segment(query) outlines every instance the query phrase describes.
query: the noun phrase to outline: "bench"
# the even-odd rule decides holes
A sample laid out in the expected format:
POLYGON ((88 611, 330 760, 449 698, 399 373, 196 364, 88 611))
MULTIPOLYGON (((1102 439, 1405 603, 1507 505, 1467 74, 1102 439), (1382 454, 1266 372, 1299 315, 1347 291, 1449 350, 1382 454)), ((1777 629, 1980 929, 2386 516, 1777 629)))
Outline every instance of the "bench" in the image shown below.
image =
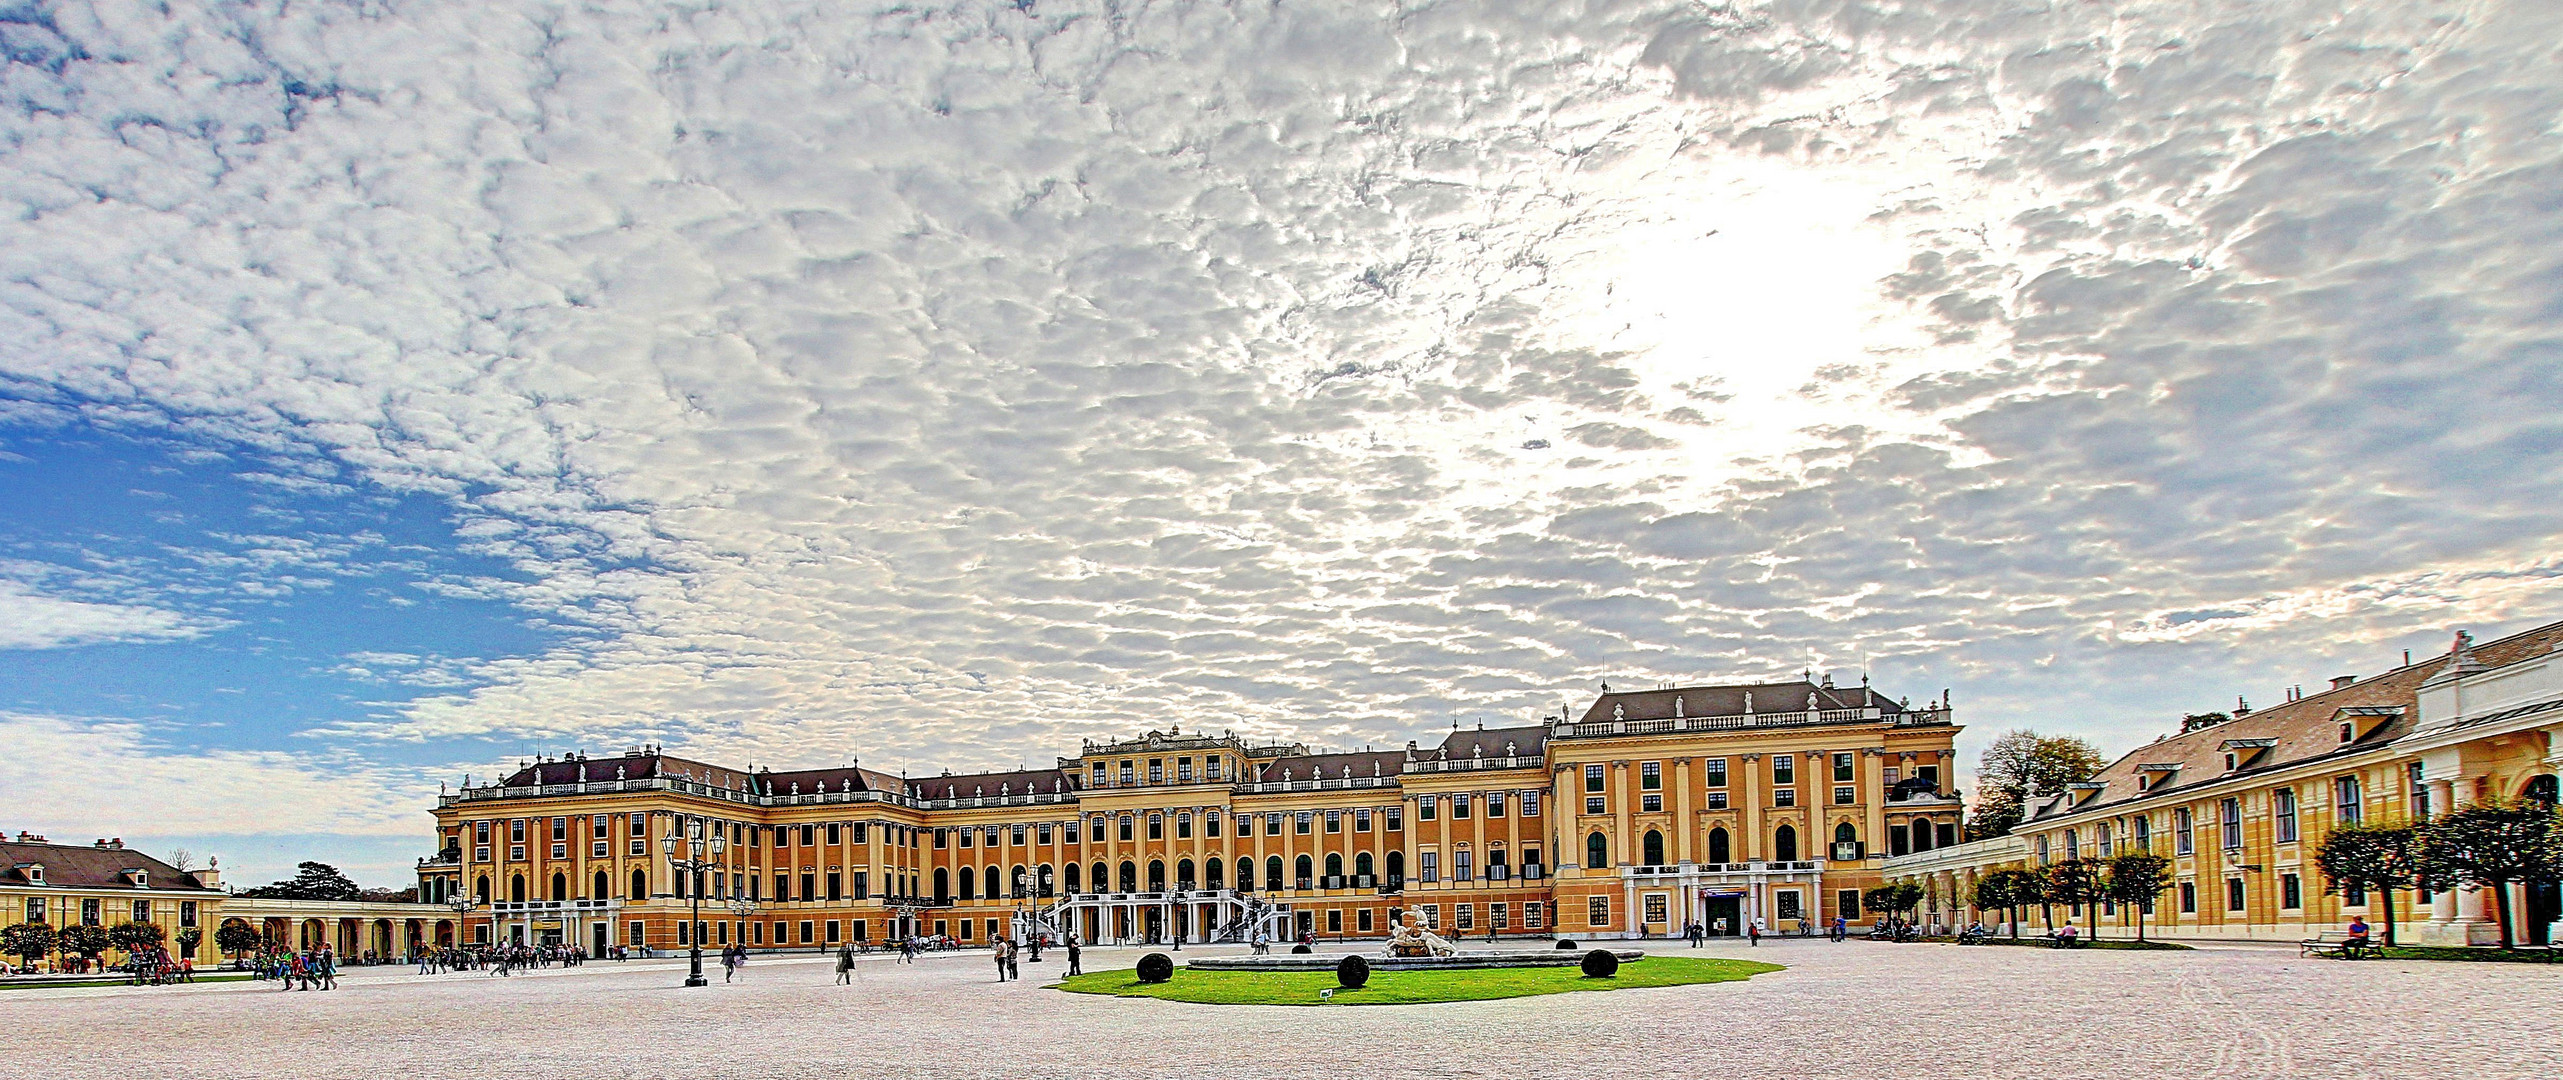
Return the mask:
POLYGON ((2052 948, 2079 948, 2084 946, 2086 939, 2085 935, 2078 934, 2072 935, 2065 935, 2058 932, 2050 932, 2042 936, 2052 948))
POLYGON ((2322 931, 2314 938, 2300 941, 2300 957, 2310 956, 2351 960, 2380 957, 2381 952, 2370 937, 2353 937, 2345 931, 2322 931))

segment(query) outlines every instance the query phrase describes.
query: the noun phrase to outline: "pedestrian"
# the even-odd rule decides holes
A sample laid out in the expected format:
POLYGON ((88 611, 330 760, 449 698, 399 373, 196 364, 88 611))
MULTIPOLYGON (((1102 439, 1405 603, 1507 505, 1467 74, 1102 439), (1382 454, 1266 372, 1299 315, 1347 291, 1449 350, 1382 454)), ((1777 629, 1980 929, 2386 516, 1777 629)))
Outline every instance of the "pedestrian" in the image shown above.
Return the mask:
POLYGON ((1072 932, 1065 940, 1068 962, 1067 974, 1072 976, 1082 974, 1080 961, 1081 953, 1079 940, 1072 932))
POLYGON ((838 985, 850 985, 851 977, 855 962, 852 944, 841 944, 838 953, 836 967, 838 985))
POLYGON ((1757 916, 1750 920, 1748 931, 1750 945, 1758 947, 1759 938, 1763 935, 1766 924, 1762 917, 1757 916))
POLYGON ((329 949, 323 949, 319 958, 320 969, 318 974, 322 982, 321 989, 332 990, 337 989, 335 956, 329 949))
POLYGON ((1844 916, 1836 915, 1831 923, 1831 939, 1837 943, 1847 940, 1847 921, 1844 916))
POLYGON ((1008 978, 1020 980, 1019 962, 1020 942, 1016 939, 1005 939, 1004 954, 1008 978))
POLYGON ((1007 943, 1001 936, 992 941, 992 954, 997 969, 998 981, 1007 981, 1007 943))

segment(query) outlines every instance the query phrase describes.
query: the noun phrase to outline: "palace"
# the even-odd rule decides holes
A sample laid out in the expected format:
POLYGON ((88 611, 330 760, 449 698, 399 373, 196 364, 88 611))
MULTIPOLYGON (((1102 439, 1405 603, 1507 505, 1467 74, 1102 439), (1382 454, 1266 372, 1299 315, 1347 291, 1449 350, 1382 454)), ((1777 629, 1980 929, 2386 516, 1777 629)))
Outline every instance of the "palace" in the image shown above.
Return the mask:
POLYGON ((690 944, 820 948, 930 933, 971 941, 1041 930, 1097 941, 1235 941, 1255 933, 1384 938, 1404 910, 1447 935, 1633 936, 1674 933, 1693 918, 1736 934, 1754 917, 1779 926, 1861 916, 1860 891, 1881 883, 1884 858, 1956 844, 1960 822, 1948 701, 1918 706, 1815 679, 1602 694, 1580 718, 1520 727, 1455 729, 1434 745, 1336 754, 1175 728, 1086 746, 1047 769, 905 778, 862 767, 755 772, 639 748, 614 757, 576 756, 533 762, 502 781, 442 797, 435 813, 441 851, 418 865, 422 901, 469 897, 468 939, 668 949, 690 944), (662 845, 699 829, 724 841, 708 870, 675 873, 662 845))
MULTIPOLYGON (((2383 930, 2390 898, 2357 891, 2333 893, 2314 860, 2317 846, 2336 823, 2419 818, 2480 800, 2529 798, 2553 804, 2563 763, 2563 622, 2477 645, 2460 633, 2450 651, 2370 678, 2336 677, 2328 688, 2258 711, 2238 707, 2232 719, 2205 719, 2128 753, 2087 781, 2033 799, 2028 818, 2012 834, 1890 860, 1888 876, 1925 886, 1927 922, 1999 921, 2006 914, 1971 908, 1972 884, 1993 869, 2042 867, 2060 860, 2146 850, 2173 859, 2174 884, 2146 917, 2148 928, 2172 937, 2298 940, 2361 916, 2383 930)), ((2402 942, 2483 946, 2499 939, 2486 892, 2457 890, 2397 893, 2390 900, 2402 942)), ((2518 940, 2563 941, 2563 906, 2554 883, 2510 886, 2518 940)), ((2058 909, 2056 920, 2132 928, 2133 911, 2106 903, 2098 910, 2058 909)))

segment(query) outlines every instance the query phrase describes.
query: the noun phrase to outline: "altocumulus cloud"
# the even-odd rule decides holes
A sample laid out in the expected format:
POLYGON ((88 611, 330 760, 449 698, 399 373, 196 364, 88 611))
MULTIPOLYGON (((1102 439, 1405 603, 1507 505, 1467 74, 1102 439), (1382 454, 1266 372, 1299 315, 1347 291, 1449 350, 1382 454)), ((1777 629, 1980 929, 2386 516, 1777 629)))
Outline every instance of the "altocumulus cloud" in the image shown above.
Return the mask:
MULTIPOLYGON (((551 653, 475 663, 466 689, 320 727, 321 744, 520 733, 561 742, 658 735, 709 751, 799 757, 895 747, 924 763, 1000 765, 1092 732, 1179 722, 1345 742, 1400 740, 1461 706, 1519 718, 1578 685, 1871 663, 1895 686, 1966 684, 1981 717, 2039 721, 2123 743, 2246 678, 2287 680, 2458 620, 2501 622, 2552 610, 2563 416, 2560 30, 2552 5, 2372 3, 1299 5, 490 3, 466 5, 22 5, 1 18, 0 388, 33 412, 330 458, 367 484, 447 498, 468 542, 525 574, 470 586, 599 632, 551 653)), ((61 746, 65 720, 10 723, 61 746)))

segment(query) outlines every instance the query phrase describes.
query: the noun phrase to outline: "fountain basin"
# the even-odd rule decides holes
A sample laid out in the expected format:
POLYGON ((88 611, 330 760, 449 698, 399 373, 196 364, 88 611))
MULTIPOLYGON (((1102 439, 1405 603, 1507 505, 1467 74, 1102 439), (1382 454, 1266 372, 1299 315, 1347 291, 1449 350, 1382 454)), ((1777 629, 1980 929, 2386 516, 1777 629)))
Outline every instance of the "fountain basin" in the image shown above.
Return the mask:
MULTIPOLYGON (((1208 957, 1187 961, 1186 968, 1208 971, 1259 971, 1264 972, 1333 971, 1346 955, 1361 955, 1373 972, 1396 971, 1547 967, 1578 967, 1586 951, 1517 950, 1485 952, 1467 952, 1445 957, 1385 957, 1367 953, 1208 957)), ((1624 964, 1641 960, 1646 954, 1637 950, 1613 951, 1624 964)))

